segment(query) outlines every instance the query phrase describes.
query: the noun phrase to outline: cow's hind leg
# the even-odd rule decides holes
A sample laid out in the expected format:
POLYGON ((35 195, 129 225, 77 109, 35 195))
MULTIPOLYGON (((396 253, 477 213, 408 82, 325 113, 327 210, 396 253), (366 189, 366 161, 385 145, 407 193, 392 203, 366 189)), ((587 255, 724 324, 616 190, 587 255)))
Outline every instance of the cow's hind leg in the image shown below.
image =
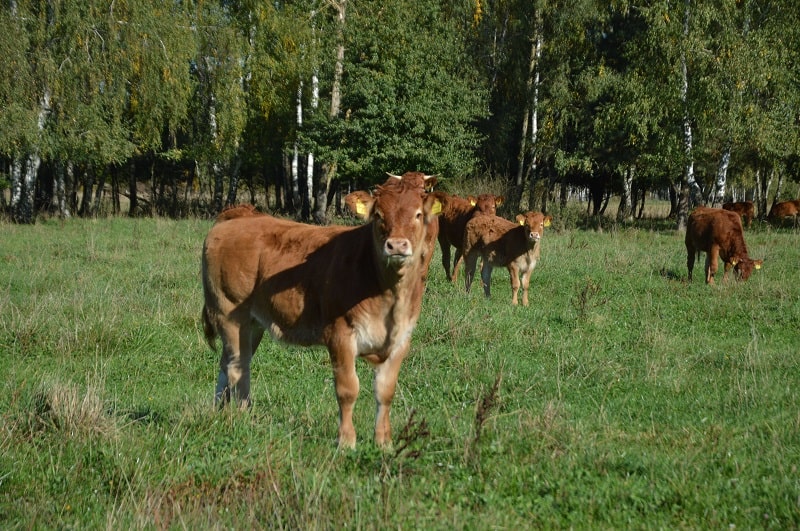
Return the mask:
MULTIPOLYGON (((492 266, 484 256, 483 262, 482 260, 481 276, 485 297, 490 298, 491 282, 492 266)), ((516 291, 513 297, 516 298, 516 291)), ((512 282, 513 284, 513 277, 512 282)))
POLYGON ((221 326, 220 334, 223 344, 223 349, 220 361, 220 371, 218 376, 215 397, 215 401, 221 406, 232 400, 242 408, 250 407, 250 364, 254 348, 260 341, 263 331, 254 327, 249 323, 245 326, 241 326, 234 321, 227 321, 221 326))
POLYGON ((469 293, 470 291, 471 285, 474 278, 475 272, 477 266, 478 256, 478 252, 468 252, 464 258, 464 264, 465 272, 464 270, 465 286, 466 292, 469 293))

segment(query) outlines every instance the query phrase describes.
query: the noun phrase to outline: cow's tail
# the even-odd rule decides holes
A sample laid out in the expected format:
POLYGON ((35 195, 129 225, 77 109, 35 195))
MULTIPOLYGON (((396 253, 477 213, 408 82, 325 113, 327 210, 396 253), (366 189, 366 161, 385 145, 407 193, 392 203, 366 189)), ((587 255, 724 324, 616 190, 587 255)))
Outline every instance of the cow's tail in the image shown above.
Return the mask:
POLYGON ((204 333, 207 343, 212 350, 216 350, 216 342, 217 334, 216 329, 211 321, 208 311, 208 307, 204 304, 202 312, 203 327, 204 333))

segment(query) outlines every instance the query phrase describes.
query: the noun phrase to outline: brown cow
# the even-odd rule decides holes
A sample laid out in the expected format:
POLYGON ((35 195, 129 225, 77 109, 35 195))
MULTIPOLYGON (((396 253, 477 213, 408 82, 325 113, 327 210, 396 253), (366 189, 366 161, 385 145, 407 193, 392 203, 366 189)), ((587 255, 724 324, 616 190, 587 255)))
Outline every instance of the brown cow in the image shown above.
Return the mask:
POLYGON ((338 444, 343 447, 355 447, 356 435, 352 420, 353 407, 360 389, 354 361, 360 356, 375 366, 374 393, 377 404, 374 438, 380 447, 391 443, 390 409, 401 363, 409 351, 410 337, 421 311, 424 242, 428 228, 440 205, 434 196, 426 196, 417 188, 398 181, 378 187, 374 195, 361 199, 363 210, 369 213, 369 222, 358 227, 313 226, 264 215, 247 215, 214 224, 205 240, 202 258, 204 305, 202 314, 206 338, 213 348, 219 335, 223 346, 215 397, 221 406, 233 399, 243 407, 250 405, 250 362, 266 330, 285 342, 303 345, 325 344, 330 354, 339 409, 338 444))
POLYGON ((727 202, 722 205, 723 209, 735 212, 743 218, 747 227, 751 228, 752 221, 755 216, 755 212, 754 203, 751 201, 742 201, 740 202, 727 202))
POLYGON ((692 281, 692 273, 696 257, 699 252, 705 252, 707 256, 705 265, 706 283, 713 284, 718 267, 718 257, 722 258, 724 265, 723 281, 726 280, 729 271, 733 266, 737 279, 747 280, 755 269, 760 269, 764 260, 754 260, 749 257, 746 245, 744 241, 742 224, 739 215, 728 210, 704 207, 698 207, 689 215, 685 240, 685 244, 687 251, 688 280, 692 281))
MULTIPOLYGON (((417 187, 420 191, 427 192, 431 190, 436 183, 437 179, 435 175, 429 175, 419 172, 407 172, 400 176, 386 172, 389 178, 384 184, 389 184, 397 180, 405 182, 409 187, 417 187)), ((429 265, 435 251, 435 244, 439 229, 439 215, 431 219, 426 236, 426 244, 423 256, 424 267, 422 268, 423 274, 423 281, 426 282, 429 269, 429 265)), ((370 213, 366 211, 363 206, 370 195, 367 191, 357 191, 348 195, 345 199, 346 206, 351 212, 363 220, 367 220, 370 213)))
POLYGON ((452 282, 457 282, 458 272, 463 256, 463 246, 466 223, 474 216, 483 214, 496 215, 496 208, 503 203, 504 197, 491 194, 481 194, 476 197, 470 196, 466 199, 441 192, 434 193, 442 204, 442 211, 439 217, 439 230, 438 239, 442 253, 442 262, 448 279, 452 282), (455 248, 455 254, 453 258, 453 269, 450 273, 451 246, 455 248))
POLYGON ((771 209, 768 215, 768 219, 770 223, 780 225, 784 224, 787 220, 791 219, 793 227, 797 225, 798 217, 800 214, 800 200, 789 200, 774 204, 771 209))
POLYGON ((512 305, 518 305, 518 292, 521 284, 523 292, 522 305, 528 306, 528 292, 530 277, 540 257, 541 243, 544 227, 551 225, 552 217, 538 212, 527 212, 516 217, 517 223, 495 216, 476 216, 467 223, 464 237, 465 275, 466 292, 469 292, 476 268, 478 256, 482 257, 481 277, 486 298, 490 296, 491 271, 493 267, 507 267, 511 278, 512 292, 512 305))

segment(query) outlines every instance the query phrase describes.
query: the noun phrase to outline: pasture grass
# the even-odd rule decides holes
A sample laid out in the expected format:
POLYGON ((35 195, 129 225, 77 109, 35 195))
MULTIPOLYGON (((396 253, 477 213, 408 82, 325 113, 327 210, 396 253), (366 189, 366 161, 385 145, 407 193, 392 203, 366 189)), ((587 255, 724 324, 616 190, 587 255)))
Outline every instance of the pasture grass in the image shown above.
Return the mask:
POLYGON ((371 442, 374 409, 369 366, 358 362, 362 388, 354 419, 360 438, 356 451, 338 451, 335 445, 337 410, 326 351, 264 342, 253 362, 254 407, 249 411, 215 411, 211 405, 219 356, 205 345, 200 325, 200 250, 210 222, 154 219, 106 219, 0 226, 0 426, 0 528, 397 528, 470 529, 535 527, 554 528, 797 528, 800 524, 800 233, 761 226, 745 233, 752 256, 767 260, 748 282, 704 286, 700 259, 693 284, 687 284, 683 238, 672 231, 613 226, 601 232, 563 229, 556 223, 544 236, 542 260, 533 277, 530 308, 511 307, 508 273, 494 270, 492 299, 484 298, 478 282, 470 294, 446 281, 437 251, 410 355, 402 368, 392 416, 396 444, 391 452, 378 451, 371 442))

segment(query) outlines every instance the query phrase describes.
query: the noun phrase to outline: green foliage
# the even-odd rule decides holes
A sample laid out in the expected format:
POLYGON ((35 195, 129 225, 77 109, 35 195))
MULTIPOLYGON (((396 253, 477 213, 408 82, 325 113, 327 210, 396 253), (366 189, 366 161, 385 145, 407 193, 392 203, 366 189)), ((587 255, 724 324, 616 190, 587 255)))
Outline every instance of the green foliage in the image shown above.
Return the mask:
POLYGON ((115 220, 44 222, 34 226, 3 225, 0 258, 0 350, 4 355, 0 381, 0 525, 5 528, 219 528, 567 528, 794 528, 799 525, 797 467, 800 462, 800 369, 796 355, 800 304, 800 234, 761 226, 744 233, 752 255, 767 260, 747 283, 687 284, 683 239, 672 231, 607 228, 603 233, 554 226, 546 231, 541 262, 532 276, 532 307, 511 307, 507 272, 495 269, 491 300, 449 284, 435 255, 411 352, 402 369, 393 410, 395 450, 382 453, 372 445, 371 369, 359 361, 362 392, 354 416, 360 438, 357 451, 336 450, 336 409, 327 354, 320 348, 289 347, 265 339, 252 365, 254 405, 250 412, 215 411, 211 404, 219 356, 205 345, 198 319, 202 301, 198 260, 209 221, 115 220))
POLYGON ((385 172, 401 173, 408 170, 419 170, 430 174, 439 173, 449 176, 464 176, 474 171, 477 161, 474 154, 480 139, 473 122, 485 116, 485 89, 464 57, 464 43, 456 28, 432 4, 421 10, 417 2, 395 2, 388 4, 366 4, 348 14, 341 116, 329 121, 326 109, 321 109, 310 130, 304 133, 306 148, 325 158, 336 158, 340 175, 346 178, 356 178, 366 182, 383 180, 385 172))

